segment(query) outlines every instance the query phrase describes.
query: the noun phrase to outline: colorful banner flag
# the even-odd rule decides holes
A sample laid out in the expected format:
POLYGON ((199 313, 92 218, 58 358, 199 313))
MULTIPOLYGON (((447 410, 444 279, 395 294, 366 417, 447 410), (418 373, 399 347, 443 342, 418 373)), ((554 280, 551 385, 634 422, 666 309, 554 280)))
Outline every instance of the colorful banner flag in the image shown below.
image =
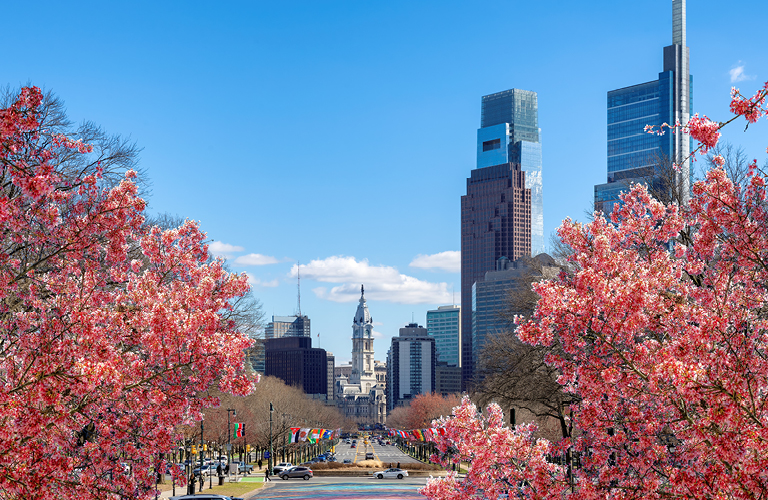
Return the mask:
POLYGON ((333 431, 329 429, 323 429, 322 439, 331 439, 334 432, 335 431, 333 431))
POLYGON ((311 429, 311 430, 307 439, 311 443, 316 443, 319 438, 319 435, 320 429, 311 429))
POLYGON ((299 442, 302 442, 307 441, 309 433, 311 429, 307 428, 302 428, 300 429, 299 438, 299 442))
POLYGON ((291 428, 290 441, 288 442, 293 443, 298 443, 299 441, 299 437, 301 429, 299 428, 291 428))
POLYGON ((244 433, 244 424, 242 423, 234 423, 233 434, 233 439, 240 438, 238 437, 243 437, 244 433))

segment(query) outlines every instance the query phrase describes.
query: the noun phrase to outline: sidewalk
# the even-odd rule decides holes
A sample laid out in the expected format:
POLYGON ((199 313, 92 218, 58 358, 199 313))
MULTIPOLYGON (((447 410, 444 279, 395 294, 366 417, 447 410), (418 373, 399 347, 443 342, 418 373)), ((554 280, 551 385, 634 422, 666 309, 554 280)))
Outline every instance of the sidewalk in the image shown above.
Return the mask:
MULTIPOLYGON (((237 483, 233 482, 230 482, 225 478, 223 486, 218 486, 218 478, 214 477, 212 481, 206 480, 202 492, 198 490, 199 482, 195 483, 195 494, 204 494, 208 493, 217 494, 227 494, 225 493, 218 493, 218 490, 224 490, 228 485, 246 483, 251 483, 255 489, 256 487, 264 482, 264 475, 253 475, 247 476, 239 475, 237 483), (213 487, 209 488, 210 483, 213 487)), ((173 488, 160 492, 158 498, 170 498, 174 496, 182 496, 187 494, 187 486, 182 486, 176 485, 176 491, 175 495, 173 493, 173 488)), ((161 485, 167 487, 170 485, 161 485)))

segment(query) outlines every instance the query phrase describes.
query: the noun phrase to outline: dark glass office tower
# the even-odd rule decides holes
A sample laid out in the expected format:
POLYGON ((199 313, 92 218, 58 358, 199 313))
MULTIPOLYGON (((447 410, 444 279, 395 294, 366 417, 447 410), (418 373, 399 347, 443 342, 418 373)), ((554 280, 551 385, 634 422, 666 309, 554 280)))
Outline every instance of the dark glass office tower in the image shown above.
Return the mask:
MULTIPOLYGON (((514 260, 531 254, 531 189, 526 188, 525 175, 518 163, 505 163, 473 170, 467 182, 467 194, 461 197, 461 308, 466 311, 472 311, 472 289, 475 282, 482 280, 486 272, 496 270, 496 261, 502 257, 514 260)), ((472 314, 466 314, 462 316, 461 338, 462 347, 461 351, 463 390, 473 375, 472 326, 472 314)))
POLYGON ((542 174, 542 154, 538 122, 538 104, 536 92, 518 89, 511 89, 482 97, 481 112, 481 126, 477 134, 477 169, 507 163, 518 163, 525 174, 526 188, 531 189, 531 254, 534 256, 545 251, 545 243, 543 231, 543 197, 542 174))
MULTIPOLYGON (((663 136, 647 134, 645 125, 687 123, 692 105, 692 94, 693 78, 689 71, 689 53, 685 35, 686 9, 685 0, 673 0, 673 44, 663 48, 663 70, 656 80, 608 92, 607 99, 607 155, 607 183, 595 186, 595 209, 610 215, 619 200, 619 193, 627 190, 633 182, 653 183, 656 192, 673 188, 665 176, 659 176, 659 169, 672 162, 679 163, 686 159, 691 149, 688 134, 666 132, 663 136)), ((689 161, 684 161, 674 182, 685 200, 690 190, 690 174, 689 161)))

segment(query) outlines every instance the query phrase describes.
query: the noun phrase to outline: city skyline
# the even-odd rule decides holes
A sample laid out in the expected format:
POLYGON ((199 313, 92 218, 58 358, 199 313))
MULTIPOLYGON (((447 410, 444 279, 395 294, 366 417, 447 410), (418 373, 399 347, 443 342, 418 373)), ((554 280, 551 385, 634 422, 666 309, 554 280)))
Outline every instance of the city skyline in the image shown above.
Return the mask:
MULTIPOLYGON (((653 78, 662 66, 661 48, 670 44, 671 0, 645 2, 642 9, 606 1, 553 10, 551 5, 438 3, 371 5, 251 5, 244 3, 214 10, 191 4, 181 8, 139 3, 131 7, 95 4, 61 12, 47 3, 8 6, 8 19, 36 18, 34 33, 23 23, 10 23, 0 37, 14 51, 0 72, 0 82, 14 87, 29 83, 54 91, 65 101, 72 121, 91 120, 109 132, 129 137, 144 149, 139 158, 153 185, 149 214, 167 212, 200 221, 216 253, 227 257, 233 271, 249 273, 256 297, 264 303, 265 319, 296 313, 296 262, 301 264, 302 312, 312 319, 312 344, 335 353, 338 365, 349 360, 350 312, 362 283, 373 312, 376 345, 385 345, 408 322, 425 323, 426 310, 460 302, 459 251, 459 198, 476 160, 476 137, 482 96, 514 87, 538 92, 543 151, 544 235, 546 239, 566 216, 585 221, 595 185, 604 182, 606 169, 605 95, 608 91, 653 78), (524 51, 519 40, 534 41, 524 51)), ((762 3, 747 1, 728 4, 689 1, 686 45, 692 49, 691 73, 696 75, 695 111, 719 121, 728 117, 728 90, 733 84, 751 95, 766 75, 768 57, 743 33, 713 36, 740 22, 744 12, 757 11, 762 3)), ((743 137, 741 128, 726 128, 724 136, 763 164, 766 151, 756 138, 766 136, 766 123, 758 123, 743 137)))

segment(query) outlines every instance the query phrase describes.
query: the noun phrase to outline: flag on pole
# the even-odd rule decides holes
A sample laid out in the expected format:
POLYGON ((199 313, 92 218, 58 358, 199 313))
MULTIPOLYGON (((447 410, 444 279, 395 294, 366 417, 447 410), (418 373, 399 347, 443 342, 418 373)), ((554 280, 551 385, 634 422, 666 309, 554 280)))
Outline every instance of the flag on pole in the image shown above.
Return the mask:
POLYGON ((299 428, 291 428, 290 443, 298 443, 301 429, 299 428))
POLYGON ((333 434, 333 431, 329 429, 323 429, 322 439, 331 439, 333 434))
POLYGON ((308 435, 311 429, 307 428, 302 428, 300 429, 299 438, 299 442, 303 442, 308 440, 308 435))
POLYGON ((243 437, 244 433, 244 424, 242 423, 234 423, 233 435, 232 437, 234 438, 243 437))
POLYGON ((311 443, 316 443, 319 437, 319 433, 320 429, 311 429, 311 430, 307 439, 311 443))

